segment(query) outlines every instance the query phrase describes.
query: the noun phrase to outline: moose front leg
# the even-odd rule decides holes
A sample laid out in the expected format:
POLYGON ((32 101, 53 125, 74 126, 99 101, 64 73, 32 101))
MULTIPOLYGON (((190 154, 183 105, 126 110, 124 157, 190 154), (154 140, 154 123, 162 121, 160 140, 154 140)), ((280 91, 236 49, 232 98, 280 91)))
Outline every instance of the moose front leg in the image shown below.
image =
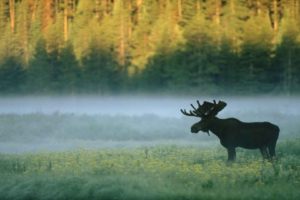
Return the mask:
POLYGON ((234 147, 229 147, 231 148, 227 148, 228 156, 228 161, 230 162, 235 161, 236 157, 236 152, 234 147))

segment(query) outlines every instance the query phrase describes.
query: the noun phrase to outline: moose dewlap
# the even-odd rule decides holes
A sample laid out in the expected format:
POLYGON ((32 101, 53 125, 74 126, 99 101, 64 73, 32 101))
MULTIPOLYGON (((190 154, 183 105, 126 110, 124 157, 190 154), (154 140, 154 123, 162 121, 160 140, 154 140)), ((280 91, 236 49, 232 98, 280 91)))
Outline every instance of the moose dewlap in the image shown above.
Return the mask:
POLYGON ((201 131, 209 133, 209 130, 216 135, 220 140, 221 145, 227 149, 228 155, 228 161, 233 161, 236 157, 236 153, 235 148, 240 147, 250 149, 259 149, 264 159, 270 159, 275 157, 275 150, 276 144, 279 134, 279 127, 269 122, 258 122, 246 123, 234 118, 221 119, 216 116, 221 110, 225 108, 227 104, 220 100, 217 104, 215 100, 213 102, 209 102, 205 101, 202 105, 197 100, 198 108, 191 104, 193 110, 188 111, 180 109, 182 113, 187 116, 192 116, 201 118, 201 120, 193 125, 192 124, 191 131, 193 133, 197 133, 201 131))

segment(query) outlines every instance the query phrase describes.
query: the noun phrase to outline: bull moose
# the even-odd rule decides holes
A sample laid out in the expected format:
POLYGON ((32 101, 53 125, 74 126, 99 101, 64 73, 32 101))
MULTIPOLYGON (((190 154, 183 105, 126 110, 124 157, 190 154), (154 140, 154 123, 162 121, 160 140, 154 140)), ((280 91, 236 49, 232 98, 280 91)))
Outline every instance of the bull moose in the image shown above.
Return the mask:
POLYGON ((220 140, 221 145, 227 149, 228 155, 228 161, 234 161, 236 157, 236 147, 240 147, 250 149, 259 149, 264 159, 271 159, 275 157, 275 150, 276 144, 279 134, 279 127, 269 122, 258 122, 246 123, 234 118, 222 119, 218 118, 217 115, 228 104, 219 100, 217 104, 215 100, 212 102, 208 102, 206 101, 201 105, 197 99, 198 108, 195 108, 193 104, 191 104, 193 110, 188 111, 181 109, 181 111, 184 115, 189 116, 199 117, 202 119, 200 121, 192 125, 191 130, 192 133, 197 133, 200 131, 207 132, 209 135, 209 130, 216 135, 220 140))

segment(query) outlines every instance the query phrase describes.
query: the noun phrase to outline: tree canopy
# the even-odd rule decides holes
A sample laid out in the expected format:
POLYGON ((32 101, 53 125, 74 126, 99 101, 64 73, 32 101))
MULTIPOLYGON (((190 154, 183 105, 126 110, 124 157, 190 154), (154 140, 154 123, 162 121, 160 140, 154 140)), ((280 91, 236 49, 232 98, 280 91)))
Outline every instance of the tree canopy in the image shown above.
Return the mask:
POLYGON ((300 93, 300 1, 295 0, 155 0, 1 0, 0 8, 0 94, 21 93, 95 93, 138 92, 163 92, 196 94, 249 94, 253 93, 290 94, 300 93))

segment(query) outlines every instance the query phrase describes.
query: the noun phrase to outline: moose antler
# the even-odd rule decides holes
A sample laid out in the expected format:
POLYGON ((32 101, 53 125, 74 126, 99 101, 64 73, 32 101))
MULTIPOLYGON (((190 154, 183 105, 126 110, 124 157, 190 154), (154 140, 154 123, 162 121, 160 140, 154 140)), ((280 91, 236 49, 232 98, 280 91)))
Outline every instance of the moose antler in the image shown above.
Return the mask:
POLYGON ((213 103, 205 101, 203 101, 205 102, 201 105, 199 101, 197 99, 197 103, 198 107, 197 109, 192 103, 191 106, 193 109, 188 112, 184 109, 179 110, 185 115, 188 116, 193 116, 202 118, 206 116, 213 115, 211 116, 216 116, 220 110, 221 111, 226 105, 226 103, 222 101, 219 101, 217 104, 215 100, 213 100, 213 103))
POLYGON ((193 116, 198 117, 198 115, 193 112, 195 111, 190 111, 188 112, 184 109, 185 110, 181 109, 180 110, 184 115, 189 116, 193 116))
POLYGON ((198 108, 197 108, 192 104, 190 104, 193 109, 194 110, 191 110, 188 112, 184 109, 179 110, 185 115, 188 116, 202 117, 204 116, 203 107, 204 103, 202 106, 198 100, 197 101, 198 108))

